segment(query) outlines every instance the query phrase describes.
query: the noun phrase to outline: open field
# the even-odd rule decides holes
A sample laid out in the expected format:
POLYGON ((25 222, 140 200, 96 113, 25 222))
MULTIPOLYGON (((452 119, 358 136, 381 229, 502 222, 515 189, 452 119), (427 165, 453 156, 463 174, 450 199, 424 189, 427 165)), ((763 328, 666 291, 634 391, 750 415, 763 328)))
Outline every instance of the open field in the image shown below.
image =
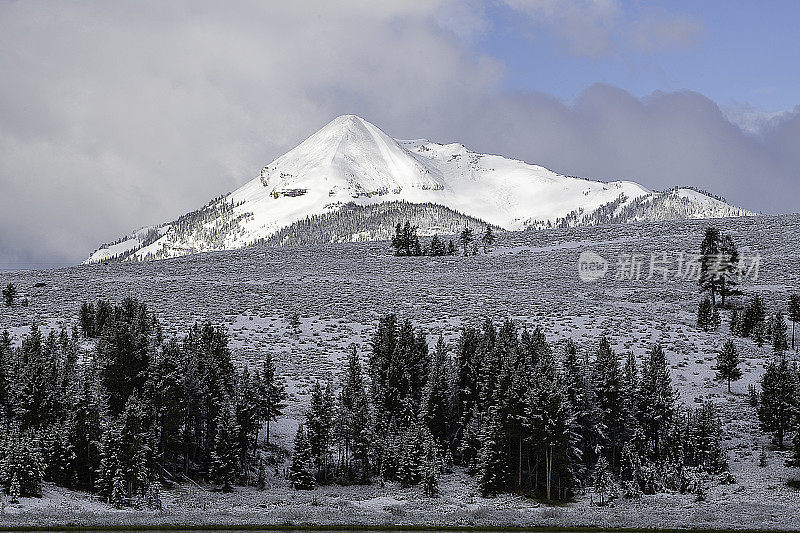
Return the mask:
MULTIPOLYGON (((378 316, 393 311, 427 330, 431 342, 440 334, 453 341, 462 324, 510 316, 521 325, 542 326, 551 343, 573 338, 581 351, 593 350, 600 335, 607 335, 616 353, 642 356, 654 342, 661 342, 671 365, 673 382, 687 405, 710 398, 720 405, 731 470, 738 483, 710 488, 707 501, 698 504, 691 495, 655 495, 602 508, 590 506, 588 495, 564 507, 549 507, 518 497, 480 498, 474 481, 459 471, 442 477, 440 499, 424 498, 421 489, 401 489, 397 486, 328 487, 308 493, 292 491, 278 475, 264 493, 247 489, 230 495, 212 494, 185 486, 164 495, 164 513, 114 509, 80 494, 49 486, 42 501, 26 499, 0 517, 0 525, 52 523, 98 524, 215 523, 287 524, 357 524, 602 526, 800 528, 800 492, 786 483, 800 474, 784 466, 786 453, 772 449, 768 437, 762 434, 746 395, 748 385, 758 383, 770 349, 736 337, 743 360, 743 379, 733 384, 733 394, 713 378, 716 353, 728 335, 726 311, 719 332, 705 333, 695 327, 698 294, 696 281, 647 279, 652 254, 697 253, 707 221, 682 221, 502 234, 492 254, 469 257, 392 257, 386 243, 339 244, 316 248, 257 248, 198 255, 156 262, 83 266, 57 270, 1 273, 2 284, 13 281, 30 302, 28 307, 1 308, 0 330, 8 328, 18 341, 32 319, 49 328, 75 324, 80 301, 137 296, 158 314, 171 333, 182 334, 193 321, 208 319, 228 326, 236 361, 251 364, 269 350, 290 385, 291 399, 287 417, 278 422, 277 439, 288 447, 314 379, 336 379, 349 344, 358 343, 364 355, 378 316), (583 250, 592 250, 612 262, 607 276, 590 284, 578 278, 578 257, 583 250), (641 280, 613 280, 620 254, 636 254, 643 259, 641 280), (287 321, 294 312, 301 316, 301 328, 295 333, 287 321), (768 447, 768 467, 758 467, 761 445, 768 447)), ((800 215, 717 220, 712 223, 733 235, 742 256, 761 256, 758 279, 742 282, 744 292, 762 294, 769 309, 785 308, 788 293, 800 291, 800 215)), ((671 262, 671 278, 678 263, 671 262)))

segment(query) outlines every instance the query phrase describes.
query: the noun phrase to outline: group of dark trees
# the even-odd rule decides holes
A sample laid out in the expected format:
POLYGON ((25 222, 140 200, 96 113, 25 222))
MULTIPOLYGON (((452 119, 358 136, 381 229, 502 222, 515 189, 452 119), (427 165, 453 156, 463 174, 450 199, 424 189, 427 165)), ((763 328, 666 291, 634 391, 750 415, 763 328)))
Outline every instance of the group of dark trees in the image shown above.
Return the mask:
POLYGON ((207 323, 193 326, 185 337, 165 339, 158 319, 141 303, 131 297, 116 305, 100 301, 97 305, 83 304, 80 313, 80 328, 43 334, 35 323, 18 347, 13 347, 7 331, 0 338, 0 486, 13 495, 40 495, 43 479, 63 486, 94 492, 120 507, 134 501, 158 505, 158 485, 187 480, 212 483, 224 488, 236 483, 249 484, 263 482, 267 459, 258 435, 264 427, 268 440, 269 422, 275 420, 285 407, 285 389, 268 354, 257 369, 233 367, 225 329, 207 323), (85 336, 97 339, 91 351, 79 348, 85 336))
POLYGON ((2 293, 3 298, 5 305, 9 307, 13 305, 18 293, 16 286, 12 283, 8 283, 6 287, 3 288, 2 293))
MULTIPOLYGON (((427 245, 422 245, 417 234, 418 227, 412 225, 408 220, 403 224, 397 223, 391 242, 391 246, 396 256, 434 256, 457 255, 456 245, 451 238, 446 245, 436 233, 427 245)), ((457 237, 464 256, 478 254, 478 246, 473 229, 466 224, 457 237)), ((485 230, 480 239, 484 254, 489 253, 497 239, 490 225, 485 230)))
POLYGON ((436 493, 438 473, 458 464, 477 477, 485 496, 510 491, 553 500, 567 500, 580 487, 594 486, 602 494, 611 496, 619 486, 629 496, 668 490, 697 490, 701 477, 726 470, 719 418, 712 404, 689 410, 679 405, 663 349, 655 344, 642 362, 631 353, 622 361, 604 337, 590 353, 579 355, 577 346, 570 341, 556 351, 539 328, 521 331, 508 319, 499 328, 488 318, 480 327, 465 326, 455 346, 448 346, 441 337, 430 353, 424 333, 391 314, 382 318, 372 339, 366 372, 362 370, 357 353, 352 351, 338 399, 330 386, 315 385, 306 419, 297 432, 291 476, 297 488, 311 488, 317 483, 340 480, 366 482, 375 477, 408 485, 422 484, 428 494, 436 493))
MULTIPOLYGON (((757 408, 758 417, 763 430, 772 434, 778 447, 783 449, 787 435, 794 435, 794 453, 790 463, 800 466, 800 372, 796 361, 792 364, 785 353, 789 350, 788 329, 782 310, 769 314, 761 295, 754 294, 745 305, 727 303, 732 309, 730 313, 730 334, 751 339, 760 347, 767 343, 772 349, 772 355, 766 365, 765 373, 762 379, 760 394, 754 386, 750 391, 751 401, 757 408)), ((726 297, 743 294, 737 287, 739 276, 739 255, 733 239, 713 227, 708 227, 701 245, 700 276, 699 281, 701 293, 708 293, 698 307, 697 326, 707 331, 717 330, 721 323, 716 297, 720 297, 720 307, 726 307, 726 297)), ((741 378, 740 359, 735 343, 729 338, 724 344, 717 357, 717 378, 726 382, 730 393, 732 382, 741 378)), ((788 314, 792 324, 791 344, 793 349, 795 323, 800 320, 800 295, 791 294, 788 303, 788 314)))

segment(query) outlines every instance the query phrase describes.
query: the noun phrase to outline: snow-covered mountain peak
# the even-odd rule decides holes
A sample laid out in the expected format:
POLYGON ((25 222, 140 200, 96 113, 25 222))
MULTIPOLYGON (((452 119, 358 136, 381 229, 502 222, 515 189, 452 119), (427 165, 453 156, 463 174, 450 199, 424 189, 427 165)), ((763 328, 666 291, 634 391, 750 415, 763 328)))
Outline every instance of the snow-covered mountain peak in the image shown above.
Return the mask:
POLYGON ((386 237, 387 223, 396 221, 398 213, 428 225, 420 228, 421 234, 449 231, 462 224, 490 224, 506 230, 683 218, 704 218, 748 215, 753 213, 729 205, 722 199, 688 188, 653 193, 635 182, 623 181, 604 182, 566 176, 524 161, 473 152, 460 143, 443 144, 422 139, 396 140, 357 115, 344 115, 334 119, 290 151, 265 166, 259 175, 237 190, 167 224, 145 228, 96 250, 85 262, 161 259, 203 251, 240 248, 278 235, 282 242, 311 242, 315 239, 355 240, 386 237))
POLYGON ((273 194, 287 188, 298 189, 327 188, 332 196, 346 190, 348 195, 364 196, 379 195, 391 192, 398 193, 406 188, 438 190, 444 188, 436 169, 404 148, 394 139, 369 122, 355 115, 343 115, 333 120, 286 154, 276 159, 262 169, 260 176, 261 183, 273 194))

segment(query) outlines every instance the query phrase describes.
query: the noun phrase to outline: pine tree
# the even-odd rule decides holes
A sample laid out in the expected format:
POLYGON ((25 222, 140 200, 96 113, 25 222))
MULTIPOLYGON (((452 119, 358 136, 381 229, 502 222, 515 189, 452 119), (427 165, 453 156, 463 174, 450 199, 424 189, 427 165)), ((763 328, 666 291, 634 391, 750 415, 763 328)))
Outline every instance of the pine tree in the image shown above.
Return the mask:
POLYGON ((437 341, 428 376, 423 392, 421 415, 440 450, 450 446, 452 431, 452 425, 449 370, 447 355, 447 347, 441 335, 437 341))
POLYGON ((259 429, 259 399, 258 394, 259 384, 257 379, 251 378, 248 367, 245 366, 242 371, 237 381, 234 402, 237 448, 239 455, 239 463, 244 484, 249 486, 250 476, 250 461, 252 453, 256 448, 259 429))
POLYGON ((111 494, 109 500, 112 505, 117 508, 120 509, 126 506, 127 500, 127 492, 125 488, 125 481, 121 469, 118 469, 113 477, 111 494))
POLYGON ((599 441, 599 436, 604 429, 599 421, 589 373, 588 365, 578 358, 576 344, 570 339, 566 343, 563 367, 565 394, 575 418, 576 441, 575 445, 580 454, 580 461, 575 464, 576 477, 580 479, 586 479, 588 475, 587 465, 592 464, 595 447, 595 443, 599 441))
POLYGON ((473 230, 466 225, 459 235, 459 239, 461 243, 463 251, 463 255, 466 256, 469 254, 469 245, 474 241, 474 237, 473 230))
POLYGON ((782 312, 777 312, 772 318, 769 329, 771 345, 775 354, 779 356, 783 354, 788 349, 787 334, 787 327, 782 312))
POLYGON ((638 417, 645 436, 651 443, 654 458, 660 458, 663 452, 662 446, 675 415, 675 405, 677 394, 672 385, 669 369, 665 354, 660 344, 656 344, 652 348, 643 365, 639 394, 638 417))
POLYGON ((479 482, 481 493, 485 496, 494 496, 504 491, 508 476, 502 423, 498 406, 492 406, 486 416, 480 435, 481 445, 478 462, 479 468, 479 482))
POLYGON ((432 256, 444 256, 447 252, 445 244, 441 240, 438 235, 439 234, 434 234, 431 240, 429 250, 429 254, 432 256))
POLYGON ((721 323, 721 318, 717 307, 713 307, 711 313, 709 324, 710 330, 715 331, 720 327, 721 323))
POLYGON ((316 381, 311 394, 310 407, 306 414, 305 421, 309 446, 317 471, 320 480, 327 481, 328 458, 333 440, 333 433, 335 409, 335 404, 332 387, 329 382, 324 390, 319 381, 316 381))
POLYGON ((294 442, 294 450, 291 465, 289 471, 289 477, 293 487, 297 490, 312 490, 315 486, 315 479, 312 471, 311 450, 302 424, 300 424, 297 431, 294 442))
POLYGON ((733 309, 730 316, 729 328, 731 335, 741 335, 741 318, 737 309, 733 309))
POLYGON ((555 362, 550 354, 545 351, 540 358, 535 371, 534 385, 531 389, 528 411, 528 418, 531 428, 532 440, 537 458, 542 456, 544 465, 544 475, 545 495, 548 501, 552 500, 552 487, 571 486, 575 476, 574 465, 583 456, 577 445, 577 436, 575 430, 575 420, 567 394, 567 389, 561 376, 557 374, 555 362))
POLYGON ((286 406, 286 398, 287 396, 283 379, 277 376, 275 366, 271 354, 267 353, 265 355, 258 381, 258 412, 259 418, 265 425, 265 436, 266 444, 269 448, 270 440, 270 423, 276 421, 278 416, 282 415, 286 406))
MULTIPOLYGON (((602 426, 605 430, 602 439, 603 448, 607 451, 612 467, 616 464, 624 435, 626 416, 624 412, 625 405, 622 387, 622 372, 619 360, 604 336, 600 341, 594 366, 593 381, 593 388, 602 426)), ((643 372, 643 381, 646 379, 643 372)))
POLYGON ((496 240, 496 238, 492 230, 491 226, 487 226, 485 231, 481 239, 483 246, 483 250, 485 254, 489 253, 491 246, 493 246, 496 240))
POLYGON ((697 316, 697 327, 705 331, 710 331, 712 328, 712 302, 707 296, 699 304, 697 316))
POLYGON ((733 341, 729 339, 724 344, 722 350, 718 353, 717 360, 717 380, 727 380, 728 393, 731 393, 731 382, 739 380, 743 375, 739 367, 740 361, 738 351, 733 341))
POLYGON ((220 484, 225 492, 230 492, 236 477, 237 467, 240 455, 238 443, 239 435, 235 406, 228 401, 219 412, 216 422, 216 433, 213 446, 211 468, 211 476, 215 483, 220 484))
POLYGON ((427 431, 424 449, 425 459, 423 477, 423 485, 425 496, 430 497, 434 497, 438 496, 439 490, 439 485, 438 481, 439 475, 439 457, 438 448, 429 432, 427 431))
POLYGON ((759 419, 763 430, 773 433, 779 448, 783 448, 785 436, 791 429, 798 403, 797 392, 797 377, 785 357, 780 357, 776 360, 771 360, 762 379, 762 389, 758 412, 759 419))
POLYGON ((727 234, 722 236, 720 244, 721 266, 720 286, 719 289, 722 307, 725 307, 725 299, 729 296, 740 294, 736 287, 738 281, 736 273, 739 262, 739 253, 731 235, 727 234))
POLYGON ((701 292, 710 292, 710 299, 712 307, 716 307, 716 295, 720 294, 721 302, 724 308, 726 296, 737 294, 735 287, 737 282, 736 271, 739 261, 738 250, 731 236, 721 234, 717 228, 712 226, 707 228, 701 246, 701 254, 699 283, 701 292))
POLYGON ((8 331, 4 330, 0 336, 0 427, 11 418, 12 410, 12 345, 10 335, 8 331))
POLYGON ((425 472, 425 443, 433 438, 423 425, 413 423, 409 428, 402 432, 401 436, 400 447, 396 476, 403 487, 409 487, 420 483, 423 479, 425 472))
POLYGON ((604 505, 608 499, 612 498, 615 491, 614 484, 613 475, 609 464, 605 457, 601 456, 596 463, 592 478, 593 478, 593 492, 599 496, 599 504, 604 505))
POLYGON ((370 468, 369 454, 373 441, 370 407, 360 359, 355 345, 353 345, 349 357, 338 401, 337 416, 337 430, 339 438, 344 444, 344 467, 350 479, 365 482, 369 480, 370 468))
POLYGON ((91 338, 95 336, 95 312, 93 304, 85 301, 81 306, 79 313, 79 320, 81 329, 84 337, 91 338))
POLYGON ((457 251, 454 243, 452 239, 450 239, 448 244, 447 251, 447 255, 451 255, 452 256, 456 255, 457 251))
POLYGON ((794 351, 795 347, 795 326, 798 321, 800 321, 800 294, 793 294, 789 296, 788 312, 789 318, 792 322, 792 341, 791 346, 794 351))
POLYGON ((6 306, 11 307, 16 299, 18 292, 16 286, 12 283, 8 283, 6 287, 2 291, 2 293, 6 306))
POLYGON ((716 294, 718 294, 721 284, 719 276, 719 270, 721 266, 719 263, 721 257, 720 252, 721 235, 718 229, 712 226, 706 228, 704 238, 701 244, 701 262, 699 283, 701 292, 710 291, 710 302, 713 306, 716 302, 716 294))

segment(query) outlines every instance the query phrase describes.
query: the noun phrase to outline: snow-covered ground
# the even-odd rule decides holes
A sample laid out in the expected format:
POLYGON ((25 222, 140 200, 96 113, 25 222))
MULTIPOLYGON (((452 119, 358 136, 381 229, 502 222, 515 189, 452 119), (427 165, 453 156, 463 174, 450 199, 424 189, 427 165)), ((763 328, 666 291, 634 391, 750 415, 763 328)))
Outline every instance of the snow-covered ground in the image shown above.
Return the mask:
MULTIPOLYGON (((695 327, 698 293, 695 281, 646 279, 649 257, 665 251, 696 253, 707 221, 666 222, 505 233, 489 256, 400 258, 389 255, 387 243, 347 243, 311 248, 255 248, 197 255, 157 262, 85 266, 51 271, 17 272, 2 276, 31 296, 29 307, 1 308, 0 329, 10 328, 17 340, 33 317, 50 328, 73 323, 81 300, 102 298, 118 300, 131 294, 147 302, 174 334, 182 334, 193 321, 207 319, 228 326, 234 354, 240 364, 256 363, 265 351, 273 352, 280 372, 288 379, 291 394, 288 412, 274 430, 275 442, 288 447, 315 379, 336 380, 351 342, 366 356, 369 338, 381 313, 396 312, 426 329, 431 343, 440 333, 453 342, 462 324, 509 316, 528 328, 539 324, 555 346, 571 337, 583 352, 594 350, 600 335, 607 335, 617 353, 643 356, 653 342, 661 342, 669 360, 673 380, 685 404, 711 399, 724 415, 724 438, 736 484, 711 486, 705 503, 677 494, 650 496, 600 509, 589 505, 590 495, 580 495, 575 503, 552 508, 521 497, 478 498, 475 482, 459 471, 442 477, 442 497, 428 500, 419 489, 402 489, 398 486, 328 487, 309 493, 290 490, 280 477, 273 478, 267 492, 245 489, 232 495, 212 494, 185 487, 163 493, 165 512, 115 511, 82 495, 49 486, 44 500, 24 500, 19 507, 7 507, 0 524, 173 524, 196 523, 422 525, 500 525, 754 528, 800 528, 800 492, 786 482, 800 477, 800 471, 785 467, 785 452, 773 449, 770 439, 759 430, 754 409, 747 403, 747 385, 758 383, 771 352, 745 339, 733 338, 743 356, 743 379, 734 383, 732 395, 714 377, 715 355, 728 335, 726 312, 719 332, 705 333, 695 327), (589 249, 614 262, 621 255, 638 254, 645 260, 643 280, 615 280, 611 274, 596 283, 583 283, 577 276, 578 256, 589 249), (302 316, 299 331, 292 330, 288 319, 294 312, 302 316), (768 466, 758 466, 762 445, 768 449, 768 466)), ((745 292, 759 291, 771 310, 786 306, 787 293, 800 292, 800 216, 721 219, 714 224, 733 235, 742 255, 760 255, 762 263, 758 279, 743 282, 745 292)))

